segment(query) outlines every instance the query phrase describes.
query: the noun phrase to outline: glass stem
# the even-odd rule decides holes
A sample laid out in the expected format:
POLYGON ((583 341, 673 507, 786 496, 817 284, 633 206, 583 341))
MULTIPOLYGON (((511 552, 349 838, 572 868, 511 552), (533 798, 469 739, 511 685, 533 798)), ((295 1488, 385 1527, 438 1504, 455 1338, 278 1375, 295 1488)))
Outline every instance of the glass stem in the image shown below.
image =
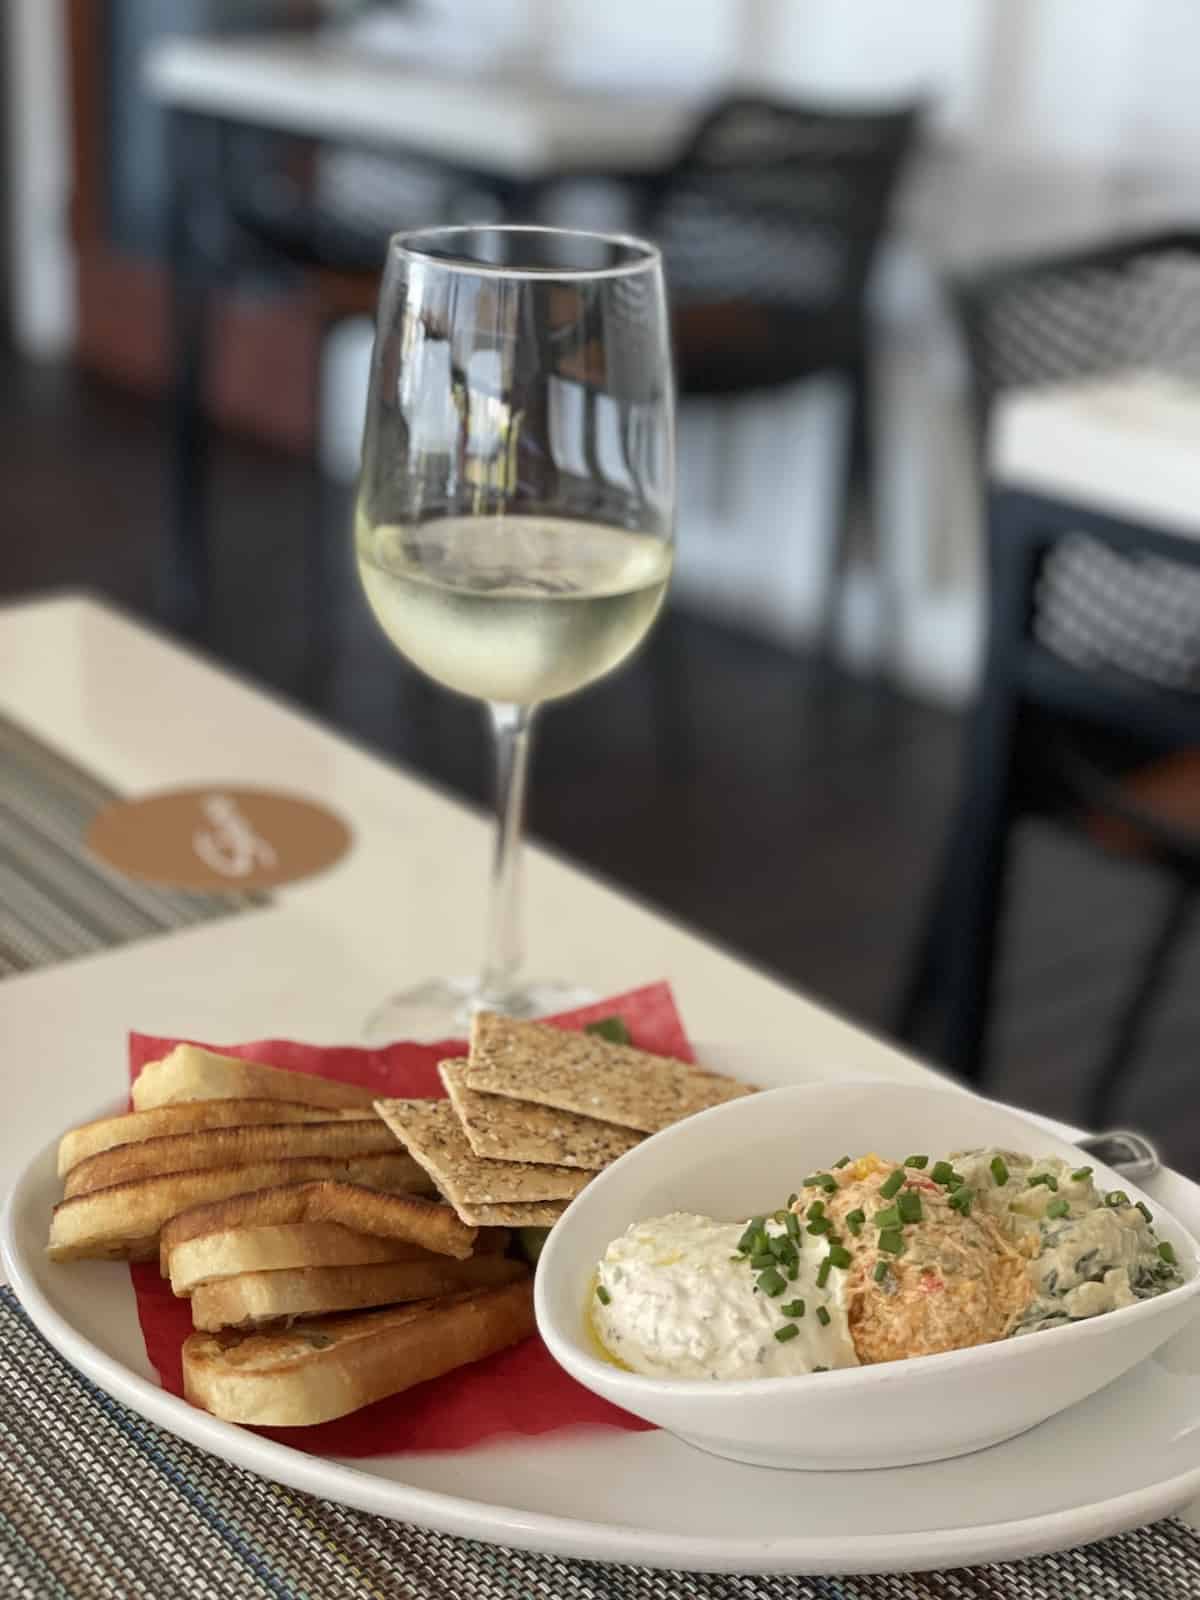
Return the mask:
POLYGON ((522 962, 520 883, 521 840, 532 724, 536 707, 502 703, 488 704, 496 747, 498 825, 492 871, 483 968, 480 980, 480 1000, 501 1008, 522 962))

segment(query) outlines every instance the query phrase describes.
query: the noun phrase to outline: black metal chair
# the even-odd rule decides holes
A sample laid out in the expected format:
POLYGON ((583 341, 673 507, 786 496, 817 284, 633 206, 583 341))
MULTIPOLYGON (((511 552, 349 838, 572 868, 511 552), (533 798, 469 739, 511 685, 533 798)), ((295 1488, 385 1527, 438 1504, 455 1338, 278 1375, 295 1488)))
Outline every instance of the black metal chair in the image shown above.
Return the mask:
MULTIPOLYGON (((999 486, 987 499, 988 637, 982 686, 968 734, 960 799, 918 952, 899 1008, 898 1034, 915 1044, 931 1015, 940 1018, 933 1052, 948 1068, 973 1081, 983 1076, 990 997, 1014 824, 1037 815, 1083 830, 1103 848, 1139 856, 1165 873, 1169 884, 1165 909, 1100 1062, 1090 1093, 1090 1118, 1103 1122, 1190 920, 1200 876, 1200 780, 1189 751, 1200 744, 1200 542, 1050 498, 999 486)), ((982 440, 992 405, 1003 391, 1140 367, 1200 377, 1200 234, 1174 233, 1010 268, 961 286, 958 298, 970 357, 982 440)))
POLYGON ((901 173, 919 127, 918 105, 869 112, 735 95, 721 100, 702 116, 676 162, 640 185, 636 226, 661 244, 671 299, 680 394, 716 396, 771 389, 816 374, 835 373, 847 380, 851 399, 851 428, 840 536, 835 545, 831 588, 846 560, 850 504, 856 483, 870 484, 870 402, 867 288, 901 173))

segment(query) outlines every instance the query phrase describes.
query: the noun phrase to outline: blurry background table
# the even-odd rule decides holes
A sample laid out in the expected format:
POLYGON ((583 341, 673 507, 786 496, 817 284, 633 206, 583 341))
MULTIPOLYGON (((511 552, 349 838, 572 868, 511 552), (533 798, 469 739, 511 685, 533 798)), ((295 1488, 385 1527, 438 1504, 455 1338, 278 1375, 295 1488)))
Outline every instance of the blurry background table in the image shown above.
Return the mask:
POLYGON ((523 187, 575 171, 651 171, 669 157, 686 131, 696 103, 691 97, 592 91, 560 85, 520 70, 471 74, 391 60, 319 37, 287 38, 276 34, 259 37, 169 39, 153 49, 146 64, 147 83, 156 97, 169 106, 209 117, 262 125, 305 136, 420 153, 482 181, 523 187))
POLYGON ((370 309, 380 260, 379 212, 394 206, 392 230, 430 220, 479 220, 490 212, 513 221, 535 217, 546 186, 573 177, 654 171, 666 162, 685 133, 694 106, 682 99, 573 90, 519 70, 453 73, 388 59, 324 36, 275 36, 165 40, 149 52, 145 72, 148 89, 169 111, 170 210, 169 229, 174 310, 172 503, 163 574, 164 614, 191 626, 203 615, 206 596, 205 411, 210 292, 237 264, 252 261, 256 245, 269 258, 322 269, 327 320, 370 309), (235 142, 249 128, 295 137, 312 146, 307 157, 285 157, 283 172, 255 180, 235 142), (414 157, 425 165, 416 178, 416 211, 406 216, 387 167, 414 157), (381 183, 383 198, 365 197, 366 217, 355 215, 354 196, 381 183), (384 156, 384 170, 363 165, 362 151, 384 156), (349 166, 330 153, 329 146, 356 151, 349 166))
POLYGON ((988 444, 989 627, 983 688, 966 746, 961 794, 898 1031, 912 1042, 926 1011, 941 1015, 935 1058, 974 1082, 985 1077, 992 994, 1010 866, 1020 819, 1040 815, 1148 871, 1162 900, 1089 1075, 1086 1121, 1095 1127, 1121 1121, 1128 1076, 1192 924, 1200 875, 1200 395, 1196 310, 1200 284, 1200 235, 1174 234, 1028 266, 976 287, 966 318, 979 357, 980 403, 992 422, 988 444), (1051 310, 1066 312, 1052 337, 1051 310))

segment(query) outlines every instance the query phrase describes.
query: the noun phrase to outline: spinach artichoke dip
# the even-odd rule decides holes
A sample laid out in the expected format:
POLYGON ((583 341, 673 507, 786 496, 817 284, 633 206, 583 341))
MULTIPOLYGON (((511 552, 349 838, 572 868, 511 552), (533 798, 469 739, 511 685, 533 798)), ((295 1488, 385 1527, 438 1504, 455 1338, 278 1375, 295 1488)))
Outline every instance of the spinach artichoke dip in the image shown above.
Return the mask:
POLYGON ((1100 1194, 1087 1167, 1005 1151, 979 1149, 936 1161, 917 1154, 898 1164, 870 1155, 815 1173, 774 1213, 731 1224, 683 1212, 635 1223, 610 1244, 598 1266, 589 1315, 604 1354, 631 1371, 654 1377, 729 1379, 793 1376, 962 1349, 1089 1318, 1165 1292, 1183 1282, 1172 1246, 1155 1238, 1150 1210, 1118 1190, 1100 1194))

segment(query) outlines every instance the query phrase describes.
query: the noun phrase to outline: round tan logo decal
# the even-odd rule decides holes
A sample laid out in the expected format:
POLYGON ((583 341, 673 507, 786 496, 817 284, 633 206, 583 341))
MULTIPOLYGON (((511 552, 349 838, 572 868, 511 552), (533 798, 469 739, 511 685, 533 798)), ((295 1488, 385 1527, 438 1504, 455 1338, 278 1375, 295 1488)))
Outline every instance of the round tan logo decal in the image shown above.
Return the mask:
POLYGON ((114 803, 97 814, 86 833, 86 846, 100 858, 130 876, 181 889, 209 892, 267 889, 309 876, 335 863, 350 846, 351 831, 340 818, 317 804, 288 794, 258 789, 215 785, 210 787, 179 789, 114 803))

